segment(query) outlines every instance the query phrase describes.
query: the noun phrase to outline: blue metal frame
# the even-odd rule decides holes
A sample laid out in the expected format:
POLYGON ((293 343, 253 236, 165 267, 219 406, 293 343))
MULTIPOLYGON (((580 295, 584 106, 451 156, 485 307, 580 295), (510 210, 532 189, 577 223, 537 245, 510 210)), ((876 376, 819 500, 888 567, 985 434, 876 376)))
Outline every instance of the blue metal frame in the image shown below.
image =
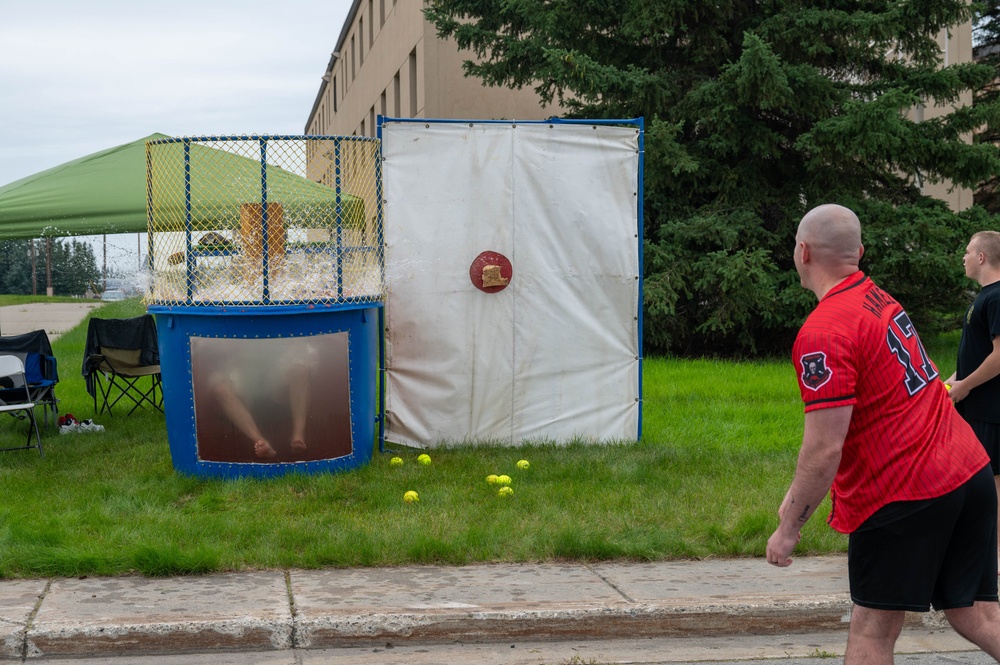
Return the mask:
MULTIPOLYGON (((379 369, 377 417, 378 423, 378 447, 380 453, 385 453, 385 406, 387 373, 386 362, 386 332, 385 307, 379 309, 379 322, 380 338, 378 358, 378 365, 379 369)), ((377 243, 384 248, 384 219, 381 165, 382 159, 376 160, 378 172, 377 183, 377 209, 379 218, 383 223, 378 225, 378 234, 377 243)), ((381 155, 384 116, 379 115, 376 122, 376 134, 381 155)), ((383 250, 383 270, 385 258, 383 250)))
MULTIPOLYGON (((545 120, 495 120, 396 118, 379 115, 377 122, 377 138, 381 145, 383 126, 387 123, 461 124, 516 125, 574 124, 585 125, 620 126, 635 126, 638 130, 638 144, 637 213, 637 228, 636 232, 639 272, 639 287, 637 308, 638 364, 638 391, 639 411, 636 438, 638 442, 642 437, 642 418, 644 401, 642 376, 643 368, 643 313, 644 291, 644 217, 643 212, 644 190, 644 140, 645 126, 643 117, 624 119, 568 119, 555 117, 545 120)), ((383 332, 379 358, 380 376, 379 409, 379 450, 384 453, 385 421, 385 325, 383 320, 380 328, 383 332)), ((385 316, 384 310, 380 310, 380 318, 385 316)))

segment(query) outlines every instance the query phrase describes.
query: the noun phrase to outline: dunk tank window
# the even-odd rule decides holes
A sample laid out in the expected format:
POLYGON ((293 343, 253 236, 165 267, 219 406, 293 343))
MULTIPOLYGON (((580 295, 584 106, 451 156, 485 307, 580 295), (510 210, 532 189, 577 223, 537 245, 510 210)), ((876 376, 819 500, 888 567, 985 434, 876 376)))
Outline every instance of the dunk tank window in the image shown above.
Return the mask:
POLYGON ((254 339, 191 337, 192 378, 198 458, 203 461, 245 463, 299 462, 332 459, 352 454, 353 449, 350 414, 348 332, 302 337, 254 339))

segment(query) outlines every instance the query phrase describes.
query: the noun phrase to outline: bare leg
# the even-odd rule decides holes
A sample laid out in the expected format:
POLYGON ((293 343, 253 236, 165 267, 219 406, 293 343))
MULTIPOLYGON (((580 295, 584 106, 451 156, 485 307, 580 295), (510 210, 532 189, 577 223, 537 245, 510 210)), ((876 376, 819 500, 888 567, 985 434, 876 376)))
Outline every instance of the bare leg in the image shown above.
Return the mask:
POLYGON ((945 610, 945 614, 949 622, 956 631, 995 659, 1000 660, 1000 605, 996 602, 978 601, 971 607, 945 610))
POLYGON ((225 414, 230 418, 239 430, 254 442, 254 450, 257 457, 263 459, 275 459, 277 454, 260 432, 252 415, 246 407, 243 401, 237 393, 229 381, 221 381, 213 387, 216 397, 225 414))
POLYGON ((305 441, 305 429, 309 408, 310 395, 309 388, 309 368, 304 365, 294 365, 289 368, 287 379, 292 419, 292 431, 291 448, 293 452, 301 453, 305 451, 307 447, 305 441))
POLYGON ((845 665, 892 665, 894 645, 903 627, 906 612, 879 610, 853 605, 847 647, 844 661, 845 665))

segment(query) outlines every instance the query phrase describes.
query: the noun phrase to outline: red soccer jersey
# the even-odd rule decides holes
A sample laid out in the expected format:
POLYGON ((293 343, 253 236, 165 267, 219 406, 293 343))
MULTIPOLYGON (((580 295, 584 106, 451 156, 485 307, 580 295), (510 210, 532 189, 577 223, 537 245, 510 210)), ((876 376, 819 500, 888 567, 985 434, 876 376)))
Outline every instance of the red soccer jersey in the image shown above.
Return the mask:
POLYGON ((829 524, 840 532, 851 533, 881 507, 891 502, 935 498, 954 490, 990 462, 979 440, 953 407, 934 364, 930 361, 903 307, 861 272, 856 272, 829 291, 806 320, 792 349, 805 411, 853 405, 852 416, 839 467, 831 491, 833 503, 829 524))

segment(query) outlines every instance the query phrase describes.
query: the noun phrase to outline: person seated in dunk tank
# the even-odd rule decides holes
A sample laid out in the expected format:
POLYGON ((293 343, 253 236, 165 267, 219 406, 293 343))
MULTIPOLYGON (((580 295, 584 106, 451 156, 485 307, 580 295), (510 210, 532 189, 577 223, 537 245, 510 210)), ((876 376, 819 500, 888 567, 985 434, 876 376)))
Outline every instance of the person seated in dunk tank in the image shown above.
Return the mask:
POLYGON ((218 405, 235 427, 252 444, 254 456, 261 461, 277 461, 279 453, 262 431, 269 429, 260 424, 276 411, 290 412, 289 446, 291 457, 300 459, 307 452, 306 427, 309 412, 311 373, 318 364, 318 352, 308 338, 281 338, 264 340, 227 340, 225 352, 215 359, 218 363, 209 374, 208 386, 218 405))

